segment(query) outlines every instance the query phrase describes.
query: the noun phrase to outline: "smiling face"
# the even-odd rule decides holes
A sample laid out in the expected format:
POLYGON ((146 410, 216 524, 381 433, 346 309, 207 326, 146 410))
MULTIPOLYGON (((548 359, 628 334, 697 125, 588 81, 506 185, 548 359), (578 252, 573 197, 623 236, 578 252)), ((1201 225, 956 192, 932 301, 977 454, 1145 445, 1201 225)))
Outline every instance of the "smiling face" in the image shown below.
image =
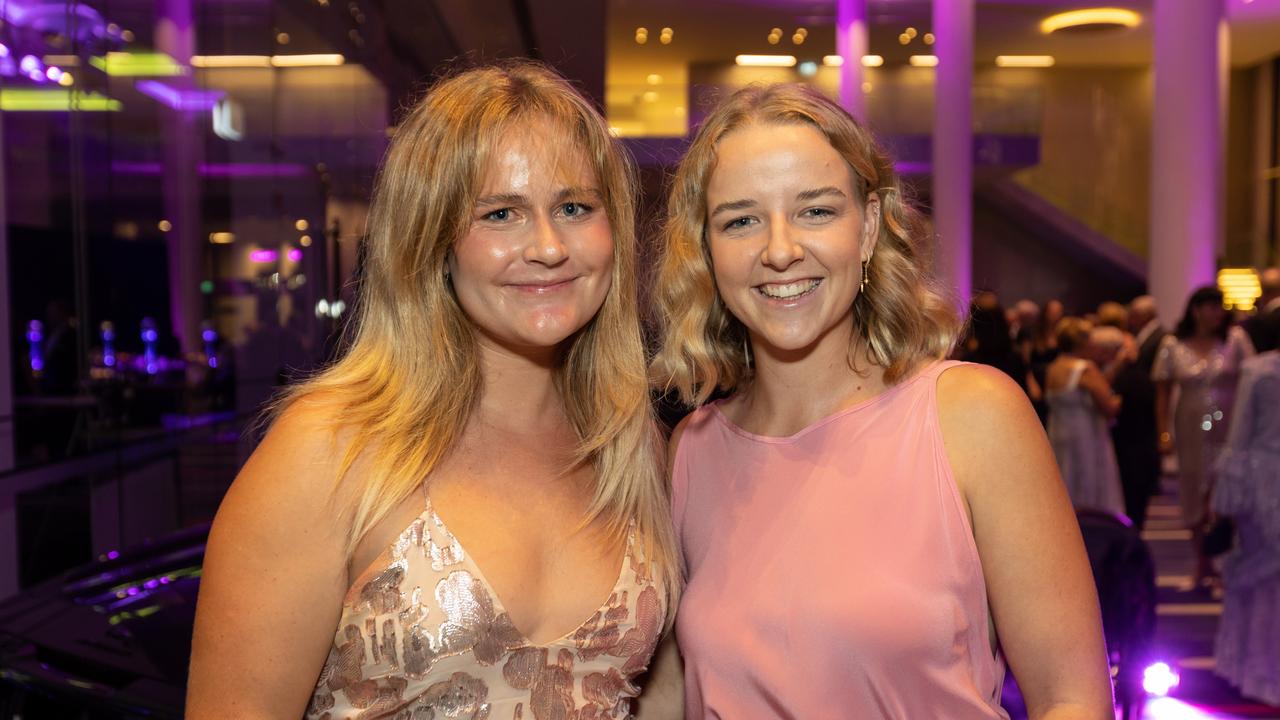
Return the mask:
POLYGON ((612 235, 598 180, 584 150, 547 122, 537 122, 506 135, 492 154, 477 200, 471 211, 471 227, 455 244, 448 259, 452 285, 460 307, 477 329, 482 343, 525 354, 553 349, 590 322, 603 303, 611 284, 614 250, 612 235))
POLYGON ((829 343, 840 352, 847 352, 852 336, 852 309, 862 277, 862 263, 872 256, 879 219, 879 199, 862 200, 849 166, 818 129, 804 124, 751 124, 729 132, 717 145, 717 161, 707 187, 707 236, 718 292, 729 311, 748 328, 756 353, 808 351, 820 343, 829 343))

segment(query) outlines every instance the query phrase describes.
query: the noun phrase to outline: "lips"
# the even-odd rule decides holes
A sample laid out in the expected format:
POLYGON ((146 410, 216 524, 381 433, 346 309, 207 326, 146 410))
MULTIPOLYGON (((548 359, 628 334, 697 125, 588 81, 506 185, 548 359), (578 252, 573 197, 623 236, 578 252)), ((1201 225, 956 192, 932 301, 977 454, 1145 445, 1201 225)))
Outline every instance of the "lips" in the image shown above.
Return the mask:
POLYGON ((555 292, 567 288, 577 279, 576 275, 571 277, 525 280, 509 282, 505 285, 520 292, 535 294, 543 294, 555 292))
POLYGON ((822 283, 821 279, 813 278, 807 278, 784 282, 765 283, 755 287, 756 291, 767 298, 775 300, 790 301, 798 299, 811 294, 822 283))

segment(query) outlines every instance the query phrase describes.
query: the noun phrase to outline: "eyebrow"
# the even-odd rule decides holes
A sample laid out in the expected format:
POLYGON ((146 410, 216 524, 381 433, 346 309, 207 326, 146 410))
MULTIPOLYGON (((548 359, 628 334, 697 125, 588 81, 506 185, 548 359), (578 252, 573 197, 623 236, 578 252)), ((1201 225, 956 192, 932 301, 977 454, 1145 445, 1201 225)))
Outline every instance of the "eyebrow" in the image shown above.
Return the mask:
POLYGON ((826 186, 824 187, 802 191, 796 195, 797 201, 803 202, 813 200, 825 196, 832 195, 844 198, 846 194, 838 188, 833 186, 826 186))
MULTIPOLYGON (((510 205, 523 206, 532 204, 527 196, 517 193, 497 193, 477 198, 475 204, 479 206, 502 205, 510 205)), ((591 187, 569 187, 559 190, 555 196, 555 203, 558 204, 571 198, 587 196, 597 201, 601 201, 602 195, 598 189, 591 187)))
POLYGON ((710 217, 714 217, 720 213, 725 212, 741 210, 753 207, 757 204, 754 200, 748 199, 742 199, 734 201, 722 203, 716 206, 712 212, 710 217))

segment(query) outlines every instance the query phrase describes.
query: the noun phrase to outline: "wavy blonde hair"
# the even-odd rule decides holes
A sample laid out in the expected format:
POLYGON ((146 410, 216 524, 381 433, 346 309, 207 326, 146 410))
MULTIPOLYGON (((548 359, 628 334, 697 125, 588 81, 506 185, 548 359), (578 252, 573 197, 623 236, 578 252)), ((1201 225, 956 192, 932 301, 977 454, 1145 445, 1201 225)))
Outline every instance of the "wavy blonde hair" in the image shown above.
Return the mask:
POLYGON ((675 174, 668 199, 667 218, 662 235, 662 252, 654 296, 663 343, 650 368, 651 382, 664 391, 675 390, 685 403, 702 405, 715 390, 733 391, 749 374, 746 327, 726 309, 717 292, 707 239, 707 208, 706 189, 716 165, 718 142, 735 129, 751 124, 806 124, 818 129, 845 160, 854 177, 856 191, 864 206, 873 194, 880 200, 881 218, 875 250, 867 268, 868 280, 865 291, 858 294, 853 305, 854 340, 849 354, 852 368, 859 347, 865 347, 873 363, 883 368, 885 381, 894 384, 907 376, 925 359, 945 357, 953 347, 960 325, 953 303, 926 270, 929 232, 922 216, 903 199, 900 181, 889 158, 869 132, 836 103, 807 85, 784 84, 743 88, 721 102, 703 122, 675 174))
POLYGON ((396 130, 377 180, 369 219, 365 270, 346 353, 327 369, 288 390, 273 408, 277 414, 302 398, 331 410, 351 439, 340 462, 339 479, 346 478, 358 457, 363 468, 347 551, 349 555, 368 530, 418 488, 458 440, 483 391, 475 328, 460 307, 445 277, 446 259, 456 240, 466 233, 491 155, 512 129, 542 120, 561 131, 561 137, 546 140, 574 143, 583 150, 599 182, 615 248, 611 287, 596 317, 565 343, 556 381, 579 442, 576 459, 592 465, 597 481, 586 523, 603 518, 613 537, 621 542, 634 522, 647 558, 673 597, 679 586, 679 567, 661 454, 662 442, 649 403, 644 347, 636 304, 635 167, 592 104, 552 70, 536 63, 516 62, 465 71, 439 81, 408 114, 396 130))

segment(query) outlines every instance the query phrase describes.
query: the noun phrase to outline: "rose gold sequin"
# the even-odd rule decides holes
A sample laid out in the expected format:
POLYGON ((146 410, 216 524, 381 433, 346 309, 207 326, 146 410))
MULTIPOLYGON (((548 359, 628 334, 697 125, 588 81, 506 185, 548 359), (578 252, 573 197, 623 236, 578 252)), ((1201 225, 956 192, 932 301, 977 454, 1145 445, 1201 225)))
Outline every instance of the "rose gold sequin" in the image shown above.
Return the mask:
POLYGON ((594 614, 570 635, 543 647, 528 646, 459 542, 429 508, 394 541, 379 561, 386 564, 361 574, 369 579, 349 593, 333 646, 318 679, 306 716, 311 720, 421 720, 513 718, 517 720, 613 720, 629 717, 630 700, 639 693, 632 680, 648 663, 662 626, 662 596, 634 538, 629 538, 622 573, 609 597, 594 614))

